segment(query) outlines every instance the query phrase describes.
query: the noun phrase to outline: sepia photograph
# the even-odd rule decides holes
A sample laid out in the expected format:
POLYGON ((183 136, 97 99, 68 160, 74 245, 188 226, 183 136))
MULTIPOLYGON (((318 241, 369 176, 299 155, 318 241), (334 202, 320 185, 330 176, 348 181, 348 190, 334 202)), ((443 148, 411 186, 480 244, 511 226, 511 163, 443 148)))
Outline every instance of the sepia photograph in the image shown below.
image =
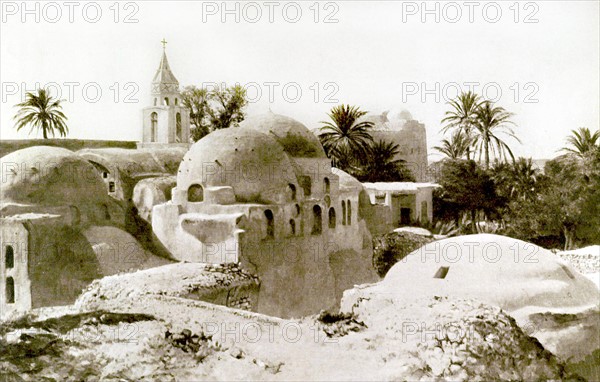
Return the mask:
POLYGON ((0 382, 256 381, 600 381, 600 0, 503 0, 491 1, 317 0, 275 1, 125 0, 70 1, 0 0, 0 382))

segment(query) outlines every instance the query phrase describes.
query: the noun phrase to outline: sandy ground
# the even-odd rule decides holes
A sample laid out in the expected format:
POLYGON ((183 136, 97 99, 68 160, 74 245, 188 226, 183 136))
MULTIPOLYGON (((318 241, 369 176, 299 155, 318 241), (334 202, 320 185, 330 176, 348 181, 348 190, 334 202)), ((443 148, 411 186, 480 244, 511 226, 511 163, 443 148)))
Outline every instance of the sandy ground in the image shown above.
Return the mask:
POLYGON ((40 324, 28 322, 1 328, 3 352, 0 361, 0 377, 35 381, 47 378, 58 380, 114 381, 131 380, 157 381, 215 380, 471 380, 510 379, 514 380, 557 379, 566 377, 557 359, 537 342, 526 335, 511 318, 499 309, 470 300, 431 299, 400 306, 391 303, 359 304, 355 318, 345 318, 333 324, 319 323, 313 316, 300 320, 284 320, 176 297, 148 295, 117 300, 87 299, 85 306, 121 313, 119 317, 106 313, 88 314, 74 325, 69 325, 74 316, 61 316, 57 319, 40 324), (24 364, 17 356, 25 350, 34 355, 24 364))
MULTIPOLYGON (((384 293, 362 295, 347 307, 348 315, 319 320, 314 316, 296 320, 282 319, 183 298, 189 291, 212 281, 197 276, 199 265, 172 265, 170 273, 153 270, 140 271, 130 282, 121 276, 107 277, 89 287, 74 306, 38 310, 38 316, 16 322, 0 324, 0 380, 23 381, 55 380, 116 381, 267 380, 408 380, 412 381, 521 380, 566 380, 576 373, 592 380, 600 380, 600 352, 591 354, 599 340, 599 315, 597 306, 541 307, 525 303, 510 311, 486 302, 458 295, 428 294, 416 285, 410 285, 411 293, 403 293, 401 299, 384 293)), ((543 271, 565 280, 566 274, 560 265, 539 265, 517 276, 544 280, 543 271)), ((562 289, 555 289, 560 297, 562 289)))

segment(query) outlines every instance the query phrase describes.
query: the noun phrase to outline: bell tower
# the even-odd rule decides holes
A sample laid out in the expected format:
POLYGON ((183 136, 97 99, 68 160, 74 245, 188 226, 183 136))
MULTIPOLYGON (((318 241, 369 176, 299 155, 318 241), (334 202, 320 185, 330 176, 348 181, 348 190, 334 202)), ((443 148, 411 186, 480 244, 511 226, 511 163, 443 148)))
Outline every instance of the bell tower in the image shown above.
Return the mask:
POLYGON ((166 42, 163 38, 163 54, 158 68, 152 81, 150 106, 143 109, 143 133, 142 142, 137 146, 146 147, 151 147, 173 145, 189 146, 190 140, 190 131, 189 110, 182 105, 181 93, 179 91, 179 83, 170 68, 166 53, 166 42))

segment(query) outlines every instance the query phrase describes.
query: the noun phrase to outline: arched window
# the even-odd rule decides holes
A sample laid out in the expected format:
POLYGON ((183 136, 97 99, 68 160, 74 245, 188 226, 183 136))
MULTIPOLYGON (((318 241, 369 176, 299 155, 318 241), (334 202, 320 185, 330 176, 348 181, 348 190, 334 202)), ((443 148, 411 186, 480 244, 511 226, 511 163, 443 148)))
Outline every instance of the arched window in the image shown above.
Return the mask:
POLYGON ((335 229, 336 225, 336 215, 335 210, 334 208, 330 208, 329 211, 329 228, 331 229, 335 229))
POLYGON ((321 207, 317 205, 316 204, 313 208, 313 226, 311 234, 314 235, 320 235, 322 232, 322 214, 321 207))
POLYGON ((150 138, 151 142, 156 142, 157 140, 157 134, 158 120, 158 116, 156 112, 152 112, 154 113, 151 113, 151 136, 150 138))
POLYGON ((264 214, 267 220, 266 233, 266 238, 274 238, 274 219, 273 212, 270 210, 266 210, 265 209, 264 214))
POLYGON ((295 207, 296 211, 294 212, 296 212, 296 216, 300 216, 301 212, 301 209, 300 205, 296 204, 295 207))
POLYGON ((174 103, 177 107, 178 103, 178 98, 175 98, 175 103, 174 103))
POLYGON ((342 225, 346 225, 346 220, 347 214, 346 209, 346 205, 345 201, 343 201, 341 202, 342 210, 342 225))
POLYGON ((154 102, 153 105, 156 106, 157 106, 157 98, 154 98, 154 102))
POLYGON ((294 219, 290 219, 289 222, 290 228, 290 232, 293 237, 296 233, 296 224, 294 219))
POLYGON ((13 277, 7 277, 6 282, 6 302, 9 303, 14 303, 15 301, 15 294, 14 281, 13 277))
POLYGON ((292 201, 295 201, 296 199, 296 189, 295 185, 290 183, 288 186, 290 193, 290 197, 292 201))
POLYGON ((324 178, 324 192, 327 196, 330 192, 330 181, 328 177, 324 178))
POLYGON ((10 269, 14 267, 14 250, 12 246, 11 245, 7 245, 5 251, 5 265, 6 269, 10 269))
POLYGON ((176 138, 177 142, 181 142, 182 138, 182 132, 181 119, 181 115, 182 114, 178 113, 176 115, 176 138))
POLYGON ((169 106, 169 99, 170 98, 166 97, 164 99, 164 105, 169 106))
POLYGON ((352 212, 351 201, 349 200, 347 200, 347 224, 350 225, 351 225, 352 219, 352 212))
POLYGON ((204 198, 204 191, 202 186, 198 184, 192 184, 188 189, 188 201, 191 202, 202 202, 204 198))

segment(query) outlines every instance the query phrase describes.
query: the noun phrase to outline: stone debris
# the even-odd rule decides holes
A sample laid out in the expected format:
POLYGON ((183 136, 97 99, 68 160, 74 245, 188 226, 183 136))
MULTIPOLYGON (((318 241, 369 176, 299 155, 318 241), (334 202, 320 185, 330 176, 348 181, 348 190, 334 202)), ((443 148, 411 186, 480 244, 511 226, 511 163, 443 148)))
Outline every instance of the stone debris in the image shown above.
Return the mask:
POLYGON ((173 346, 180 349, 185 352, 194 354, 197 360, 201 362, 211 353, 216 350, 221 350, 219 345, 213 341, 212 335, 206 335, 202 332, 199 334, 194 334, 188 329, 184 329, 179 333, 171 333, 168 329, 165 333, 165 340, 173 346))
POLYGON ((600 246, 593 246, 572 251, 558 251, 556 254, 561 258, 569 263, 573 267, 583 274, 596 273, 600 273, 600 246))
MULTIPOLYGON (((464 381, 471 380, 559 380, 578 377, 574 375, 567 375, 561 362, 535 339, 523 332, 514 319, 499 308, 483 304, 473 300, 461 300, 435 297, 428 301, 417 301, 404 307, 396 306, 389 300, 374 301, 365 299, 355 305, 354 312, 358 319, 363 319, 369 327, 374 327, 387 341, 386 348, 394 348, 394 343, 399 343, 396 350, 409 349, 403 358, 404 367, 400 376, 394 370, 391 379, 464 381)), ((398 355, 388 355, 385 359, 386 363, 397 359, 398 355)))

